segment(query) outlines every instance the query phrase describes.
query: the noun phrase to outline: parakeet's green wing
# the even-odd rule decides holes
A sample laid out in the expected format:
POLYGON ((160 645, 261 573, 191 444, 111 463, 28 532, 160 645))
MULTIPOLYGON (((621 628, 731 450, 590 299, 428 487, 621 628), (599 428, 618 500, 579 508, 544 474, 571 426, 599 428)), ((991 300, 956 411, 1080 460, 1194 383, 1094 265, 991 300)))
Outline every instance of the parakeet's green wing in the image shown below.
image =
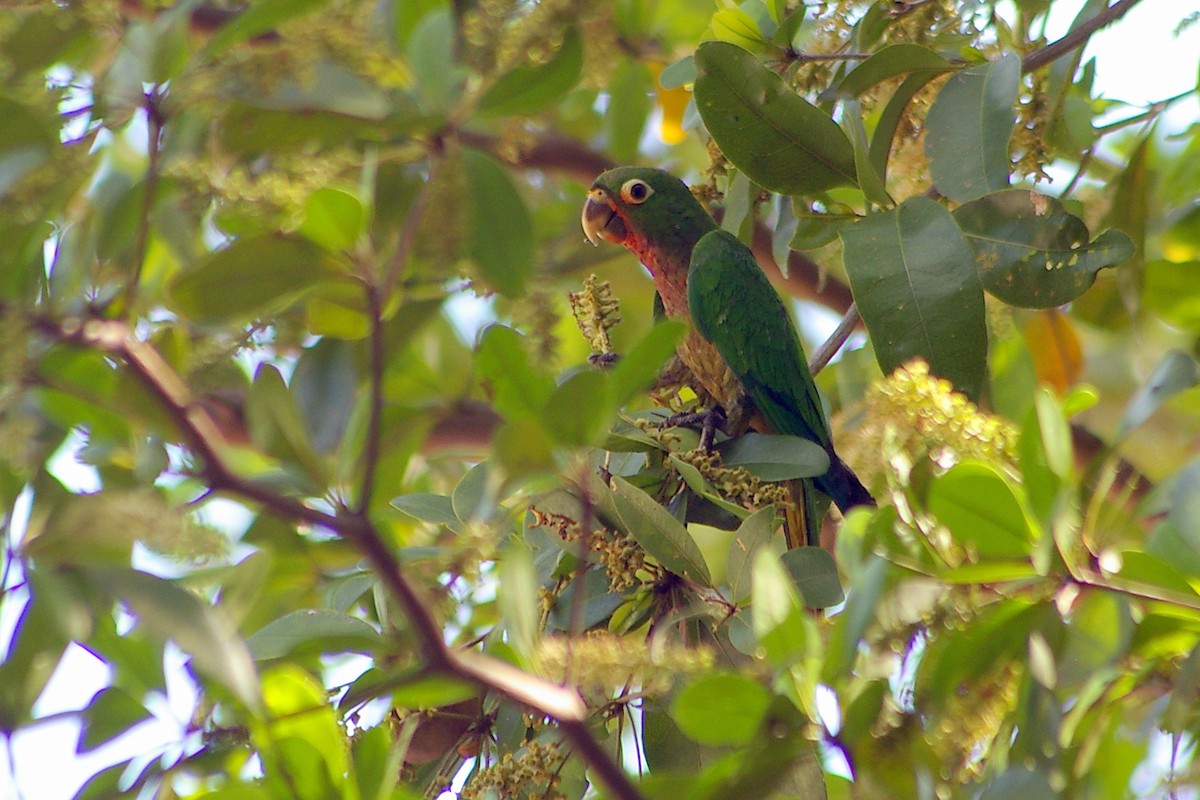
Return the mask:
POLYGON ((744 385, 746 391, 775 433, 801 436, 831 449, 830 435, 804 352, 786 307, 758 265, 752 252, 732 234, 718 229, 703 236, 692 251, 688 284, 688 304, 694 326, 715 348, 744 385))

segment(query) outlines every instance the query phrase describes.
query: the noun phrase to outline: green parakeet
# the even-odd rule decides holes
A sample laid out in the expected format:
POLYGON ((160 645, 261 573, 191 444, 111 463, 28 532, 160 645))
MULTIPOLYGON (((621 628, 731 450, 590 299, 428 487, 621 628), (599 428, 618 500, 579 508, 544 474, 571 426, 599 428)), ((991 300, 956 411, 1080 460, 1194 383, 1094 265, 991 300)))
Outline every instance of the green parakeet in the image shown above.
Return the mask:
POLYGON ((796 435, 820 444, 829 456, 830 468, 824 475, 792 484, 795 506, 787 515, 788 545, 818 544, 819 530, 812 485, 831 498, 843 512, 860 505, 875 505, 870 493, 835 453, 821 402, 796 331, 782 301, 761 270, 752 252, 732 234, 721 230, 683 182, 668 173, 652 168, 624 167, 605 172, 591 185, 582 215, 583 229, 593 245, 603 240, 623 245, 637 256, 650 273, 667 316, 691 323, 677 353, 710 401, 726 411, 725 431, 734 436, 750 428, 763 432, 796 435))

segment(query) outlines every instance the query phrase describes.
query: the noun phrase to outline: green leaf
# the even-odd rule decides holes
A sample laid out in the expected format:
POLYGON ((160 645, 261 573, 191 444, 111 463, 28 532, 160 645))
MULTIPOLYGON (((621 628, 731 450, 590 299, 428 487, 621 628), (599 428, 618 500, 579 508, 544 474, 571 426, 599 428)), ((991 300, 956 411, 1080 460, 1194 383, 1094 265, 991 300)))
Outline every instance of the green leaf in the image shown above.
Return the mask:
POLYGON ((687 327, 683 323, 675 320, 665 320, 655 326, 630 349, 628 353, 624 354, 611 371, 614 400, 619 407, 653 384, 667 360, 675 354, 677 344, 687 327))
POLYGON ((1007 561, 995 560, 963 565, 938 573, 938 579, 946 583, 963 584, 992 584, 1033 579, 1038 577, 1037 570, 1028 559, 1007 561))
POLYGON ((455 487, 451 500, 454 512, 460 522, 467 523, 491 517, 494 510, 488 502, 488 478, 489 470, 488 463, 484 461, 477 464, 467 471, 455 487))
POLYGON ((333 253, 352 250, 365 229, 366 211, 360 199, 354 194, 345 190, 331 187, 319 188, 309 196, 304 208, 304 220, 297 231, 305 237, 333 253))
POLYGON ((761 51, 769 42, 763 35, 755 21, 747 12, 734 5, 729 5, 714 12, 709 25, 715 39, 733 46, 761 51))
POLYGON ((704 42, 696 50, 695 96, 698 110, 708 130, 729 160, 761 187, 783 194, 810 194, 857 182, 853 148, 834 120, 789 89, 779 76, 762 66, 753 55, 733 45, 721 42, 704 42))
POLYGON ((696 77, 694 56, 688 55, 665 67, 659 75, 658 82, 660 87, 665 90, 681 88, 694 82, 696 77))
POLYGON ((843 103, 845 116, 842 123, 848 130, 854 153, 857 180, 868 202, 877 206, 887 208, 894 206, 895 202, 887 191, 882 173, 870 157, 868 140, 861 116, 861 104, 856 100, 848 100, 843 103))
POLYGON ((121 688, 110 686, 97 692, 84 710, 76 751, 80 754, 91 751, 114 738, 123 734, 136 725, 150 718, 151 714, 139 701, 121 688))
POLYGON ((1146 263, 1142 300, 1148 310, 1170 324, 1193 332, 1200 331, 1200 261, 1175 262, 1159 260, 1146 263))
POLYGON ((518 67, 500 77, 484 94, 478 102, 477 111, 482 114, 498 116, 515 116, 532 114, 545 110, 561 99, 578 82, 583 66, 583 45, 581 33, 574 25, 564 32, 562 43, 553 57, 543 64, 518 67))
POLYGON ((544 408, 544 427, 559 443, 570 446, 584 446, 597 442, 606 431, 612 416, 616 409, 612 401, 612 391, 608 375, 594 370, 586 370, 575 373, 558 386, 548 399, 544 408))
POLYGON ((704 745, 744 745, 752 740, 762 724, 771 701, 770 693, 757 682, 741 674, 723 673, 701 678, 681 690, 672 703, 670 713, 680 730, 694 741, 704 745))
POLYGON ((1133 255, 1133 244, 1124 233, 1109 230, 1090 243, 1088 229, 1083 221, 1067 212, 1059 200, 1017 188, 993 193, 963 205, 954 211, 954 218, 971 246, 975 264, 984 287, 988 292, 1010 304, 1028 308, 1051 308, 1071 302, 1093 285, 1098 271, 1126 260, 1133 255))
POLYGON ((736 604, 751 596, 753 565, 756 552, 761 548, 769 546, 774 536, 776 513, 773 506, 759 510, 743 520, 730 544, 728 560, 728 569, 730 597, 736 604))
POLYGON ((648 495, 621 477, 613 476, 613 484, 616 509, 625 530, 653 557, 667 570, 705 585, 711 582, 710 573, 699 548, 684 525, 648 495))
POLYGON ((1123 439, 1130 432, 1139 427, 1171 396, 1200 382, 1200 371, 1194 358, 1180 350, 1169 350, 1150 376, 1130 398, 1116 436, 1117 440, 1123 439))
POLYGON ((535 574, 532 554, 524 544, 518 541, 509 543, 500 562, 497 596, 501 617, 505 621, 506 641, 517 655, 525 659, 532 659, 535 653, 541 609, 538 593, 540 586, 535 574))
POLYGON ((301 466, 309 478, 319 487, 326 484, 325 464, 317 454, 308 438, 307 428, 292 393, 275 364, 264 363, 259 365, 246 405, 246 420, 252 439, 264 451, 301 466))
POLYGON ((848 73, 835 87, 823 94, 833 96, 841 95, 857 97, 876 85, 896 76, 915 72, 919 72, 924 78, 923 83, 954 68, 949 62, 936 52, 920 45, 910 44, 895 44, 880 49, 848 73))
POLYGON ((320 609, 302 609, 287 614, 270 622, 247 638, 246 643, 254 659, 258 661, 282 658, 298 651, 324 653, 356 652, 370 654, 386 641, 371 625, 359 618, 343 613, 320 609))
POLYGON ((618 163, 633 163, 637 161, 642 134, 648 117, 653 107, 653 77, 645 64, 634 60, 621 60, 616 66, 608 80, 609 103, 605 111, 605 125, 607 133, 608 151, 618 163))
POLYGON ((447 4, 424 14, 407 40, 405 48, 406 62, 413 74, 414 85, 419 91, 422 108, 436 115, 448 113, 460 99, 462 86, 467 72, 456 60, 456 20, 447 4))
POLYGON ((724 465, 732 467, 743 467, 758 479, 769 481, 779 481, 823 475, 829 470, 829 457, 823 447, 813 441, 797 436, 777 434, 763 434, 751 432, 722 443, 718 448, 724 465))
POLYGON ((1011 52, 996 61, 964 69, 949 78, 930 108, 926 122, 927 130, 925 145, 935 186, 945 196, 955 201, 964 202, 1007 187, 1011 170, 1008 146, 1015 120, 1015 110, 1020 78, 1020 58, 1011 52))
POLYGON ((322 280, 334 274, 326 257, 318 247, 303 238, 267 234, 236 240, 227 247, 213 253, 173 282, 170 291, 174 307, 185 316, 197 321, 216 322, 250 319, 258 314, 281 310, 322 280))
POLYGON ((480 339, 476 362, 482 376, 489 387, 496 410, 508 419, 540 419, 545 405, 555 388, 552 377, 531 368, 523 337, 513 329, 494 324, 486 329, 480 339))
POLYGON ((786 550, 781 557, 781 561, 799 590, 807 607, 812 608, 829 608, 842 602, 845 598, 840 581, 836 564, 831 554, 822 548, 813 546, 804 546, 786 550))
POLYGON ((894 136, 900 124, 906 117, 910 101, 925 85, 939 74, 935 72, 918 71, 908 76, 892 95, 880 116, 871 138, 869 152, 870 160, 880 177, 886 179, 888 162, 894 136))
POLYGON ((358 349, 355 345, 332 338, 325 338, 302 351, 291 380, 291 391, 315 449, 322 453, 331 453, 337 448, 347 427, 358 396, 359 382, 357 366, 358 349))
POLYGON ((765 548, 761 548, 754 554, 751 599, 751 617, 752 629, 767 658, 773 665, 792 664, 808 650, 816 633, 796 589, 795 583, 776 555, 765 548))
POLYGON ((533 222, 525 203, 505 169, 496 161, 480 152, 467 149, 462 156, 470 186, 467 196, 468 207, 467 250, 486 282, 502 294, 516 296, 522 295, 534 265, 533 222))
POLYGON ((935 480, 930 490, 929 509, 951 532, 957 541, 972 549, 984 558, 1018 558, 1030 554, 1036 534, 1025 510, 1023 500, 1000 472, 990 465, 977 462, 961 462, 935 480))
POLYGON ((4 119, 4 125, 0 127, 0 195, 6 195, 13 186, 50 157, 58 141, 51 128, 30 110, 8 98, 0 97, 0 119, 4 119))
POLYGON ((969 268, 970 250, 948 210, 926 198, 911 198, 894 210, 872 215, 842 230, 843 258, 858 307, 867 326, 880 368, 886 374, 918 355, 926 360, 934 374, 950 379, 957 389, 977 399, 986 374, 987 341, 983 292, 977 273, 969 268))
POLYGON ((460 524, 459 518, 455 515, 451 498, 443 495, 420 493, 397 496, 391 500, 391 505, 406 514, 416 519, 445 525, 456 531, 460 524))
POLYGON ((214 57, 232 46, 269 32, 290 19, 308 14, 326 5, 329 0, 260 0, 238 13, 233 19, 221 26, 208 42, 203 53, 203 58, 208 59, 214 57))
POLYGON ((259 685, 250 653, 231 622, 223 613, 175 583, 140 571, 126 568, 90 566, 81 569, 91 583, 128 606, 141 625, 158 637, 172 640, 189 656, 197 670, 221 683, 241 702, 252 709, 259 706, 259 685))

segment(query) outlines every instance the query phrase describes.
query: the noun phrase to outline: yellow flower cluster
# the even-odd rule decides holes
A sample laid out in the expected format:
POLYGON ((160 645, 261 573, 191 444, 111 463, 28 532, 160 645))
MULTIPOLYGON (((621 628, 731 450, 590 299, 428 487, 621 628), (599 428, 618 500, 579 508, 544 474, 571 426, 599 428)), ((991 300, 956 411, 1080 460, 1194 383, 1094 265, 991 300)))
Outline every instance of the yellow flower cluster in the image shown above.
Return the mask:
POLYGON ((865 400, 866 418, 847 450, 847 456, 862 472, 878 471, 878 457, 887 447, 899 450, 913 462, 927 458, 940 468, 947 469, 962 460, 970 458, 1015 464, 1018 433, 1016 427, 1007 421, 979 410, 976 405, 954 389, 950 382, 930 374, 928 365, 918 358, 899 368, 869 392, 865 400))
POLYGON ((697 450, 675 454, 681 460, 695 467, 708 482, 730 501, 751 509, 758 509, 771 504, 783 505, 789 502, 789 495, 785 485, 762 481, 741 467, 727 467, 722 464, 720 453, 697 450))
POLYGON ((478 771, 461 793, 462 800, 515 800, 519 798, 537 798, 541 800, 564 800, 565 794, 559 789, 561 764, 564 758, 555 742, 532 741, 526 744, 516 756, 511 753, 505 753, 496 764, 478 771))
MULTIPOLYGON (((608 577, 610 589, 614 592, 621 592, 629 589, 641 582, 637 574, 645 567, 645 554, 640 545, 627 534, 600 526, 591 531, 590 547, 597 560, 604 568, 608 577)), ((555 530, 564 541, 572 542, 578 540, 581 531, 578 522, 564 515, 547 513, 531 507, 535 526, 549 527, 555 530)))
POLYGON ((646 640, 597 630, 578 638, 548 637, 541 640, 536 662, 541 672, 555 681, 567 679, 584 690, 606 692, 629 685, 639 686, 644 695, 659 695, 671 689, 677 677, 705 674, 713 668, 715 654, 708 648, 685 645, 677 641, 665 639, 646 640))
POLYGON ((580 330, 588 341, 594 352, 603 355, 607 355, 613 352, 609 331, 621 321, 619 300, 613 295, 610 282, 601 280, 593 273, 584 282, 583 290, 568 294, 573 315, 580 330))

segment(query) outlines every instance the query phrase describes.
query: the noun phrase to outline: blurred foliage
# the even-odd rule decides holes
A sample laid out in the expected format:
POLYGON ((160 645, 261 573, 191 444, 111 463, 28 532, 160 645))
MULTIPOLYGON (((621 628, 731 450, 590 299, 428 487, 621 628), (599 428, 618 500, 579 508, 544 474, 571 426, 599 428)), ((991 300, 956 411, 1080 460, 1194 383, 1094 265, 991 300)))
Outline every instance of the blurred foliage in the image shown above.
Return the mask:
POLYGON ((180 678, 199 691, 176 740, 92 775, 77 797, 418 798, 449 788, 468 798, 686 797, 1159 797, 1193 784, 1200 676, 1200 393, 1195 356, 1200 323, 1200 125, 1173 129, 1162 114, 1183 96, 1138 109, 1106 97, 1080 47, 1115 11, 1085 1, 1062 50, 1045 50, 1044 18, 1066 0, 870 2, 631 0, 255 0, 251 2, 6 2, 0 24, 0 514, 4 527, 0 728, 20 755, 22 734, 45 721, 37 705, 68 649, 80 645, 110 668, 111 679, 76 716, 81 754, 103 747, 180 698, 180 678), (820 374, 842 452, 878 496, 879 509, 825 522, 833 545, 782 551, 779 481, 820 470, 820 454, 785 437, 745 435, 698 453, 698 432, 661 423, 697 401, 672 355, 683 326, 655 321, 644 271, 616 248, 587 248, 577 217, 593 175, 634 160, 675 170, 747 241, 780 288, 844 313, 849 286, 868 336, 820 374), (171 643, 188 659, 184 676, 171 675, 171 643))

